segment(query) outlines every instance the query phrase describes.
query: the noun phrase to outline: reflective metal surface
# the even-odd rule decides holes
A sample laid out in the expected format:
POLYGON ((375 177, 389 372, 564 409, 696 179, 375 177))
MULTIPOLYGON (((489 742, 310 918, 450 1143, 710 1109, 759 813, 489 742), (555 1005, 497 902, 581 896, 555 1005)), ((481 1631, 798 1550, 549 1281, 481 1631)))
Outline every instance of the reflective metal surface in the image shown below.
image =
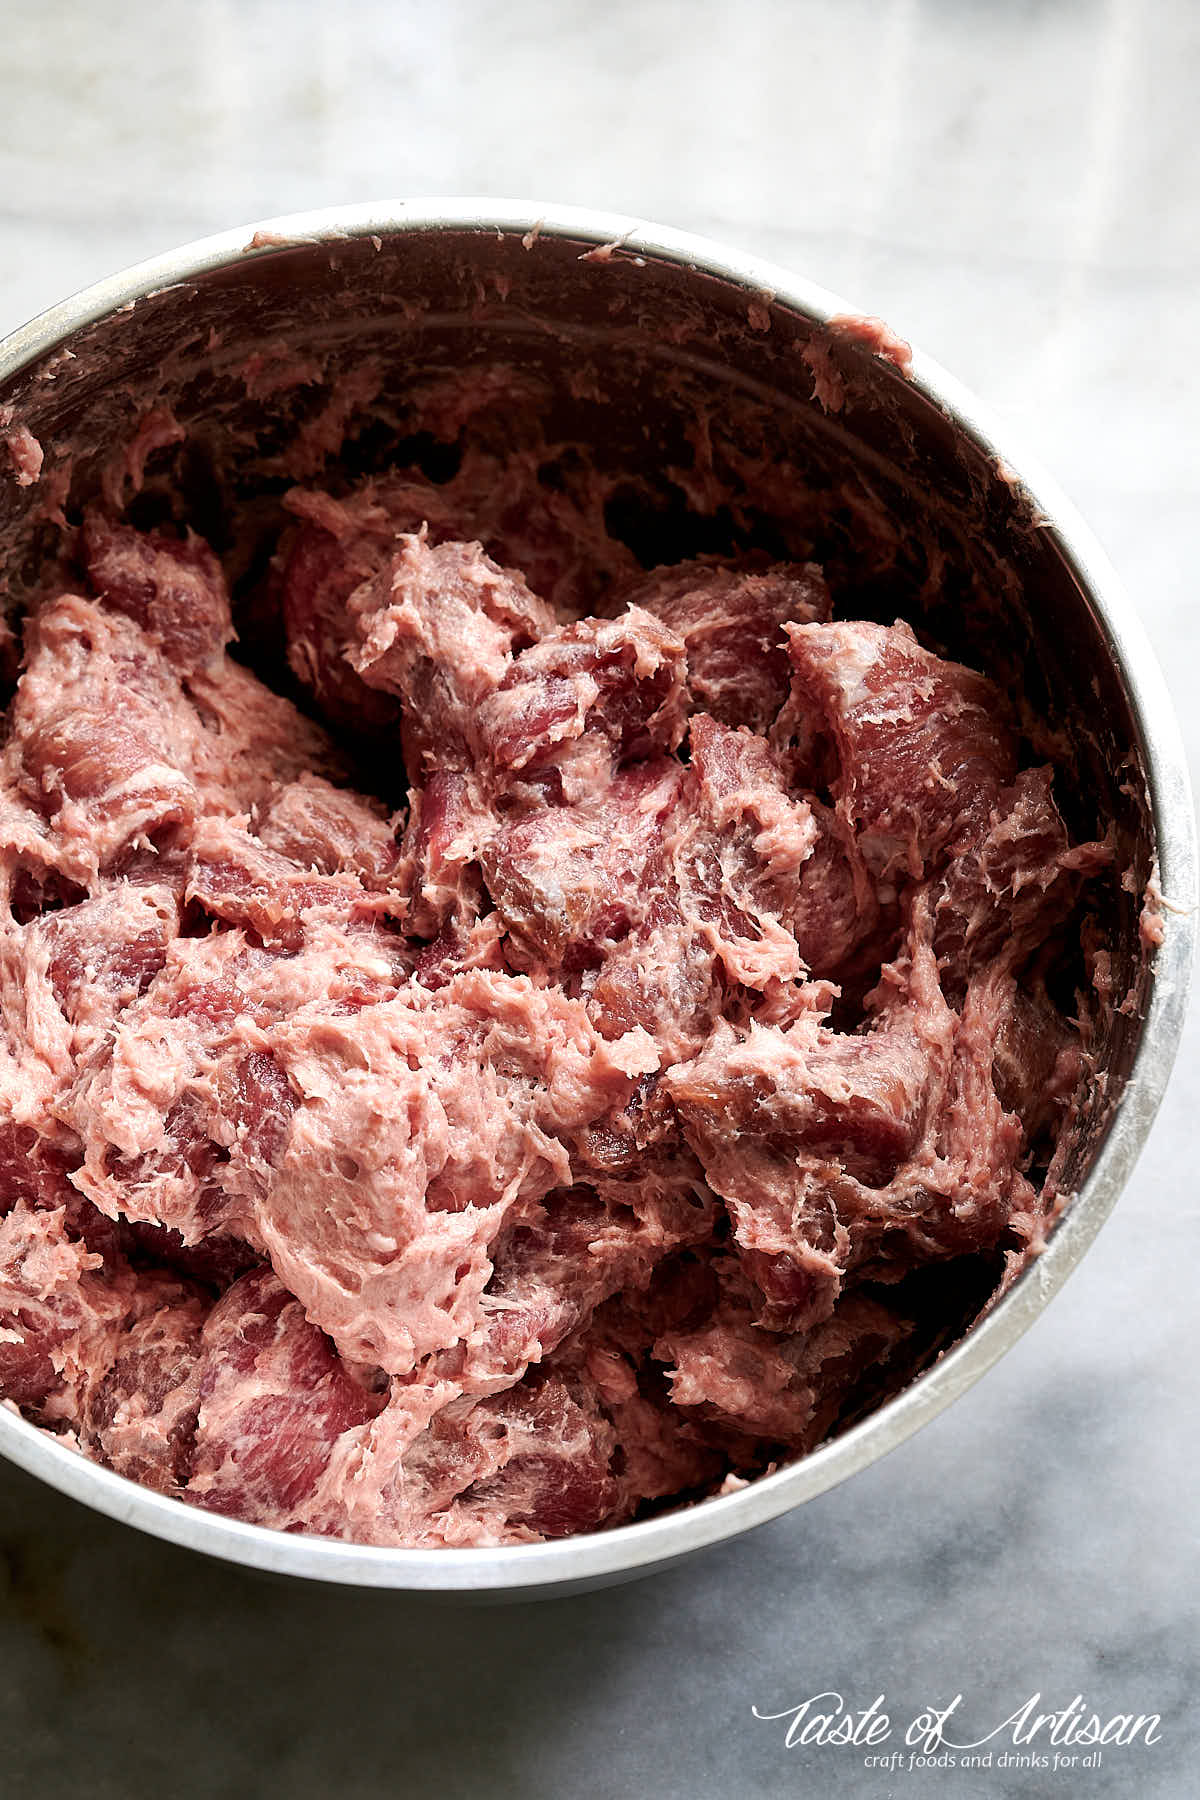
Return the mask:
MULTIPOLYGON (((183 425, 202 420, 221 445, 250 445, 241 463, 247 493, 303 417, 252 399, 231 374, 249 354, 280 342, 321 353, 331 394, 339 376, 369 357, 379 368, 377 405, 393 403, 418 374, 473 358, 528 367, 552 386, 565 421, 603 418, 614 456, 625 463, 680 461, 699 408, 709 408, 735 450, 835 479, 896 523, 900 595, 918 600, 920 567, 904 572, 905 547, 933 528, 954 541, 969 572, 974 613, 935 621, 972 660, 993 668, 998 655, 1069 733, 1081 822, 1114 819, 1135 887, 1112 920, 1118 988, 1132 991, 1132 1009, 1108 1020, 1099 1052, 1106 1078, 1076 1123, 1066 1178, 1078 1190, 1042 1254, 1006 1296, 908 1388, 804 1460, 723 1497, 603 1534, 498 1550, 386 1550, 276 1533, 189 1508, 96 1467, 7 1409, 0 1410, 0 1452, 68 1494, 159 1536, 269 1571, 364 1585, 504 1597, 601 1585, 665 1564, 771 1518, 832 1486, 896 1446, 968 1388, 1020 1336, 1081 1258, 1127 1180, 1165 1087, 1182 1027, 1192 954, 1197 855, 1186 765, 1170 703, 1141 626, 1093 538, 1061 495, 949 376, 917 354, 906 372, 826 327, 847 310, 826 292, 769 265, 636 221, 518 203, 429 200, 298 216, 212 238, 110 279, 50 311, 0 345, 0 397, 54 457, 69 448, 73 499, 98 487, 113 451, 152 404, 167 404, 183 425), (1156 863, 1165 901, 1163 942, 1151 964, 1138 939, 1140 892, 1156 863), (813 399, 814 369, 832 373, 833 410, 813 399)), ((58 541, 42 489, 0 482, 0 567, 15 606, 58 541)))

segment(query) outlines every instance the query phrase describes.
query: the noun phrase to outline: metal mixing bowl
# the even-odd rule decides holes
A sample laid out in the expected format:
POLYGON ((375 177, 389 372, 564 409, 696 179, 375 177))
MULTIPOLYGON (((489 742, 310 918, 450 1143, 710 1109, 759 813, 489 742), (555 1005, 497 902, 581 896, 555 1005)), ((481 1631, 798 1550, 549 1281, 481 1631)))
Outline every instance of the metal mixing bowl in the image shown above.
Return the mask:
POLYGON ((936 639, 1025 692, 1064 734, 1077 784, 1066 811, 1077 831, 1115 821, 1120 855, 1135 877, 1108 920, 1117 990, 1133 1001, 1106 1019, 1097 1055, 1103 1076, 1073 1122, 1063 1179, 1075 1194, 1042 1253, 998 1303, 955 1320, 957 1340, 904 1389, 807 1457, 738 1491, 601 1534, 502 1549, 392 1550, 278 1533, 188 1507, 106 1472, 7 1408, 0 1409, 0 1452, 67 1494, 163 1538, 265 1570, 368 1586, 500 1596, 559 1593, 625 1579, 742 1532, 819 1494, 895 1447, 973 1384, 1026 1329, 1083 1255, 1127 1180, 1163 1093, 1183 1025, 1192 949, 1197 853, 1185 757, 1166 690, 1141 626, 1095 541, 1056 488, 1009 448, 968 393, 919 353, 902 369, 835 321, 847 310, 824 291, 779 269, 681 234, 591 212, 499 202, 437 200, 300 215, 208 239, 109 279, 44 314, 0 345, 0 428, 26 425, 46 452, 41 478, 24 486, 0 472, 0 570, 10 610, 18 608, 62 544, 55 504, 70 483, 70 505, 114 480, 113 452, 151 415, 142 446, 211 509, 224 447, 241 444, 235 501, 279 492, 278 456, 324 405, 378 455, 414 381, 437 369, 497 360, 533 373, 565 434, 602 445, 609 463, 684 491, 701 466, 759 470, 758 513, 788 542, 790 496, 820 491, 827 515, 852 537, 855 519, 885 520, 895 552, 856 598, 864 610, 919 614, 936 639), (322 364, 326 385, 247 383, 238 370, 282 341, 322 364), (1138 938, 1142 888, 1155 874, 1168 904, 1156 955, 1138 938), (948 577, 932 584, 921 545, 935 539, 946 549, 948 577), (188 448, 172 443, 158 404, 190 429, 188 448), (367 364, 374 373, 364 387, 338 378, 367 364))

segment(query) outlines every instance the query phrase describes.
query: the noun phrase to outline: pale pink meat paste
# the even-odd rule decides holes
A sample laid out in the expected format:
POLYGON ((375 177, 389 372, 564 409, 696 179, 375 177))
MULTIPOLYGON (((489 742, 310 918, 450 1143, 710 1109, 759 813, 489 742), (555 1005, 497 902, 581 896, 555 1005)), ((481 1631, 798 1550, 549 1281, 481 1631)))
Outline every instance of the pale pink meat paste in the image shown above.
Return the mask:
POLYGON ((291 665, 270 688, 238 660, 223 565, 202 539, 88 514, 78 534, 78 581, 32 610, 4 745, 0 794, 0 1396, 101 1464, 182 1500, 261 1524, 388 1545, 505 1544, 586 1531, 701 1495, 806 1452, 937 1343, 928 1272, 976 1261, 996 1287, 1035 1251, 1058 1205, 1053 1142, 1088 1066, 1087 1048, 1050 976, 1105 847, 1070 843, 1047 767, 1025 753, 1005 697, 981 674, 934 655, 907 626, 843 619, 816 565, 702 559, 647 571, 594 520, 513 519, 499 495, 487 530, 456 493, 412 476, 292 492, 269 583, 291 665))

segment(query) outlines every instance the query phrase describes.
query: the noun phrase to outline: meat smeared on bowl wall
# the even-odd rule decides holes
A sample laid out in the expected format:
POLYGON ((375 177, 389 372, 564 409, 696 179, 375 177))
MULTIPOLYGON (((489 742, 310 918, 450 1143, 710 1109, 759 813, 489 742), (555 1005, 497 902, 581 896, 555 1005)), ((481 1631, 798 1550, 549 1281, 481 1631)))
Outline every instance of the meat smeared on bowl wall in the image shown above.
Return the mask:
POLYGON ((266 235, 23 369, 0 416, 9 675, 2 785, 5 1051, 0 1121, 0 1397, 104 1467, 164 1494, 253 1524, 383 1546, 504 1546, 597 1531, 745 1486, 871 1415, 989 1312, 1043 1248, 1103 1139, 1135 1052, 1162 923, 1142 769, 1119 674, 1084 637, 1085 601, 1021 486, 909 382, 907 347, 871 320, 813 321, 773 297, 566 231, 369 232, 322 245, 266 235))

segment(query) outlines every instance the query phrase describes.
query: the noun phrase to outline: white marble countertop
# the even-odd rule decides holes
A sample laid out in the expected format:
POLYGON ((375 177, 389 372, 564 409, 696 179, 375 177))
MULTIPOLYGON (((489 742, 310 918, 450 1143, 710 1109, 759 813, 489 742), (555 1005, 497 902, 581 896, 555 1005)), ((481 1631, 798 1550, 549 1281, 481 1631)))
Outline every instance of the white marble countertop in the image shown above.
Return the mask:
MULTIPOLYGON (((1200 1037, 1194 1020, 1170 1094, 1132 1183, 1095 1248, 1042 1320, 977 1389, 886 1461, 783 1521, 648 1582, 581 1598, 503 1610, 431 1609, 391 1596, 274 1585, 142 1538, 0 1468, 0 1794, 109 1797, 478 1795, 530 1800, 821 1795, 1086 1796, 1176 1800, 1200 1790, 1195 1284, 1200 1037), (1104 1752, 1099 1769, 886 1772, 866 1767, 862 1747, 784 1747, 783 1726, 754 1720, 831 1687, 860 1708, 884 1692, 895 1722, 960 1693, 979 1736, 1039 1692, 1046 1711, 1082 1696, 1102 1714, 1161 1713, 1159 1744, 1104 1752)), ((59 0, 53 7, 8 9, 0 74, 0 330, 110 270, 205 232, 291 209, 391 194, 507 193, 599 206, 698 230, 792 266, 893 322, 1014 422, 1091 521, 1135 596, 1163 662, 1194 758, 1200 747, 1196 530, 1200 517, 1200 10, 1176 0, 609 0, 382 0, 342 10, 310 0, 211 0, 201 6, 59 0)))

